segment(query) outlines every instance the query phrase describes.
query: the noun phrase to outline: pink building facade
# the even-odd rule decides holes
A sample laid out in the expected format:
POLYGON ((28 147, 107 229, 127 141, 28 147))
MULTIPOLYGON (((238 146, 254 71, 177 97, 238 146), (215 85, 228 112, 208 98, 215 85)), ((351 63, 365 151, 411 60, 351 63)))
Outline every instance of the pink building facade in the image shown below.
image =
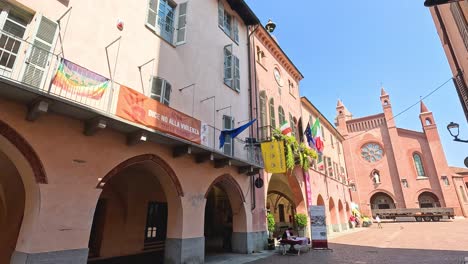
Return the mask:
POLYGON ((468 205, 461 198, 466 192, 466 187, 459 183, 463 180, 453 175, 452 171, 448 166, 440 140, 434 117, 422 101, 419 118, 422 126, 423 132, 409 130, 397 127, 394 119, 390 97, 382 87, 380 99, 383 113, 354 119, 351 113, 339 100, 337 108, 336 126, 345 139, 343 143, 353 201, 358 204, 361 211, 367 215, 372 215, 372 209, 437 207, 451 207, 455 209, 455 214, 459 216, 467 216, 468 205))
POLYGON ((133 263, 204 263, 206 253, 221 252, 251 253, 263 249, 266 242, 266 229, 262 198, 253 194, 253 176, 263 167, 255 148, 245 139, 253 136, 248 128, 235 139, 226 138, 224 146, 220 147, 220 131, 237 127, 251 120, 248 50, 248 27, 259 22, 243 0, 199 1, 135 1, 29 0, 0 1, 0 170, 0 263, 101 263, 114 257, 133 263))

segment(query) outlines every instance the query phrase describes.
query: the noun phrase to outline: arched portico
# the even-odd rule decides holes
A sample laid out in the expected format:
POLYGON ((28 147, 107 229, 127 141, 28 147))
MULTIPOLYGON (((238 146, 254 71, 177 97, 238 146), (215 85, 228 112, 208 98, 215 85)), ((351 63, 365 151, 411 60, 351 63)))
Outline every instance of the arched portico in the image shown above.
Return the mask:
POLYGON ((395 200, 388 193, 381 191, 380 191, 373 194, 370 199, 371 209, 391 209, 396 208, 395 200))
POLYGON ((101 179, 97 187, 102 189, 94 214, 89 243, 89 263, 105 263, 102 259, 116 259, 124 261, 135 261, 139 263, 157 263, 165 259, 172 259, 174 252, 166 243, 166 238, 181 237, 182 209, 181 198, 183 191, 175 173, 159 156, 147 154, 131 158, 119 164, 101 179))
MULTIPOLYGON (((272 174, 268 183, 267 196, 267 210, 275 217, 276 229, 274 233, 275 236, 280 236, 287 228, 291 227, 295 228, 295 221, 294 221, 296 213, 302 213, 307 215, 307 211, 301 187, 295 175, 276 174, 272 174)), ((294 233, 298 233, 297 229, 294 233)))
POLYGON ((330 197, 329 200, 329 208, 330 220, 331 228, 333 232, 338 232, 340 231, 339 218, 338 210, 332 197, 330 197))
POLYGON ((34 230, 38 215, 40 203, 40 189, 38 183, 47 183, 47 178, 42 163, 33 149, 26 140, 11 127, 4 122, 0 120, 0 170, 1 168, 0 180, 0 263, 9 263, 14 260, 16 255, 20 255, 30 251, 29 239, 34 230))
POLYGON ((342 231, 347 229, 347 218, 342 201, 339 198, 338 203, 338 211, 340 226, 342 231))
POLYGON ((244 253, 249 253, 249 247, 247 239, 247 214, 245 204, 245 197, 241 188, 235 178, 228 174, 223 174, 215 179, 208 188, 205 194, 206 203, 205 208, 205 247, 207 253, 227 252, 244 253))
POLYGON ((424 191, 419 194, 418 199, 419 207, 422 208, 426 208, 441 207, 441 205, 439 199, 435 193, 428 191, 424 191))

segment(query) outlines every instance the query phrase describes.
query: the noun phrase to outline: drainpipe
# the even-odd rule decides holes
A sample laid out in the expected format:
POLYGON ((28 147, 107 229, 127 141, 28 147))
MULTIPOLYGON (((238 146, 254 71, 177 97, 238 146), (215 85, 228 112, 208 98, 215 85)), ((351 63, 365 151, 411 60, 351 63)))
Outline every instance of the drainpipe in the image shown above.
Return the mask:
MULTIPOLYGON (((247 37, 248 59, 248 65, 249 95, 250 103, 249 108, 249 112, 250 120, 254 119, 253 118, 253 100, 255 97, 255 109, 256 117, 258 116, 257 113, 258 109, 257 102, 257 92, 256 67, 255 60, 252 64, 251 59, 252 46, 255 47, 251 43, 251 38, 254 33, 260 25, 257 24, 252 32, 249 33, 249 30, 247 30, 247 37), (253 63, 254 79, 252 81, 252 65, 253 63), (255 85, 255 89, 251 88, 255 85)), ((251 210, 256 209, 256 194, 255 179, 254 181, 255 176, 251 176, 252 198, 251 196, 252 202, 251 210)), ((254 135, 254 129, 252 125, 250 128, 250 135, 254 135)), ((257 129, 256 130, 258 135, 259 124, 257 120, 256 125, 257 129)), ((260 178, 260 172, 259 174, 260 178)))

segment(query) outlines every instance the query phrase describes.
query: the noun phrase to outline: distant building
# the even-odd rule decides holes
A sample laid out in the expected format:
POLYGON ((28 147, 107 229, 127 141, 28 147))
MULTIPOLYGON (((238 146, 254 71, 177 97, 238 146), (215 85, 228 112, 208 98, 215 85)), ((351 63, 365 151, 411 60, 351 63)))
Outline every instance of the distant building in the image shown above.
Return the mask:
POLYGON ((453 174, 452 170, 449 168, 439 136, 434 116, 421 101, 420 116, 423 132, 409 130, 397 127, 394 119, 390 97, 382 87, 380 99, 384 113, 358 118, 354 118, 344 105, 339 101, 336 108, 337 112, 336 122, 337 128, 345 139, 343 144, 353 201, 357 203, 364 214, 371 214, 372 209, 407 208, 446 207, 453 207, 457 216, 468 216, 468 203, 462 198, 467 195, 467 189, 463 182, 463 178, 453 174))
POLYGON ((327 227, 330 232, 337 232, 344 231, 349 229, 348 220, 351 214, 351 198, 348 186, 348 177, 343 146, 344 138, 336 129, 306 97, 301 97, 302 107, 302 117, 304 129, 308 123, 312 126, 319 119, 321 126, 320 130, 321 136, 324 142, 322 161, 317 160, 313 160, 309 172, 313 205, 320 205, 325 206, 327 218, 327 227))
POLYGON ((440 38, 454 77, 454 82, 463 110, 468 122, 468 78, 467 74, 468 68, 468 41, 468 1, 459 1, 446 4, 439 5, 431 7, 430 11, 434 20, 436 28, 440 38))

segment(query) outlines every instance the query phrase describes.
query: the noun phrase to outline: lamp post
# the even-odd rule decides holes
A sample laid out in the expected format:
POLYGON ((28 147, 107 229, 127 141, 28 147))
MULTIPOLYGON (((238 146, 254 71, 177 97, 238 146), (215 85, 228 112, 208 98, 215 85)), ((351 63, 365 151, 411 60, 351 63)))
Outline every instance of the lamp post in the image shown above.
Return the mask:
POLYGON ((468 140, 463 140, 458 138, 459 132, 459 125, 458 123, 450 122, 447 126, 447 130, 448 130, 452 137, 454 137, 454 141, 466 143, 468 143, 468 140))
POLYGON ((443 4, 447 4, 447 3, 463 1, 464 0, 425 0, 424 5, 424 6, 429 7, 443 4))

